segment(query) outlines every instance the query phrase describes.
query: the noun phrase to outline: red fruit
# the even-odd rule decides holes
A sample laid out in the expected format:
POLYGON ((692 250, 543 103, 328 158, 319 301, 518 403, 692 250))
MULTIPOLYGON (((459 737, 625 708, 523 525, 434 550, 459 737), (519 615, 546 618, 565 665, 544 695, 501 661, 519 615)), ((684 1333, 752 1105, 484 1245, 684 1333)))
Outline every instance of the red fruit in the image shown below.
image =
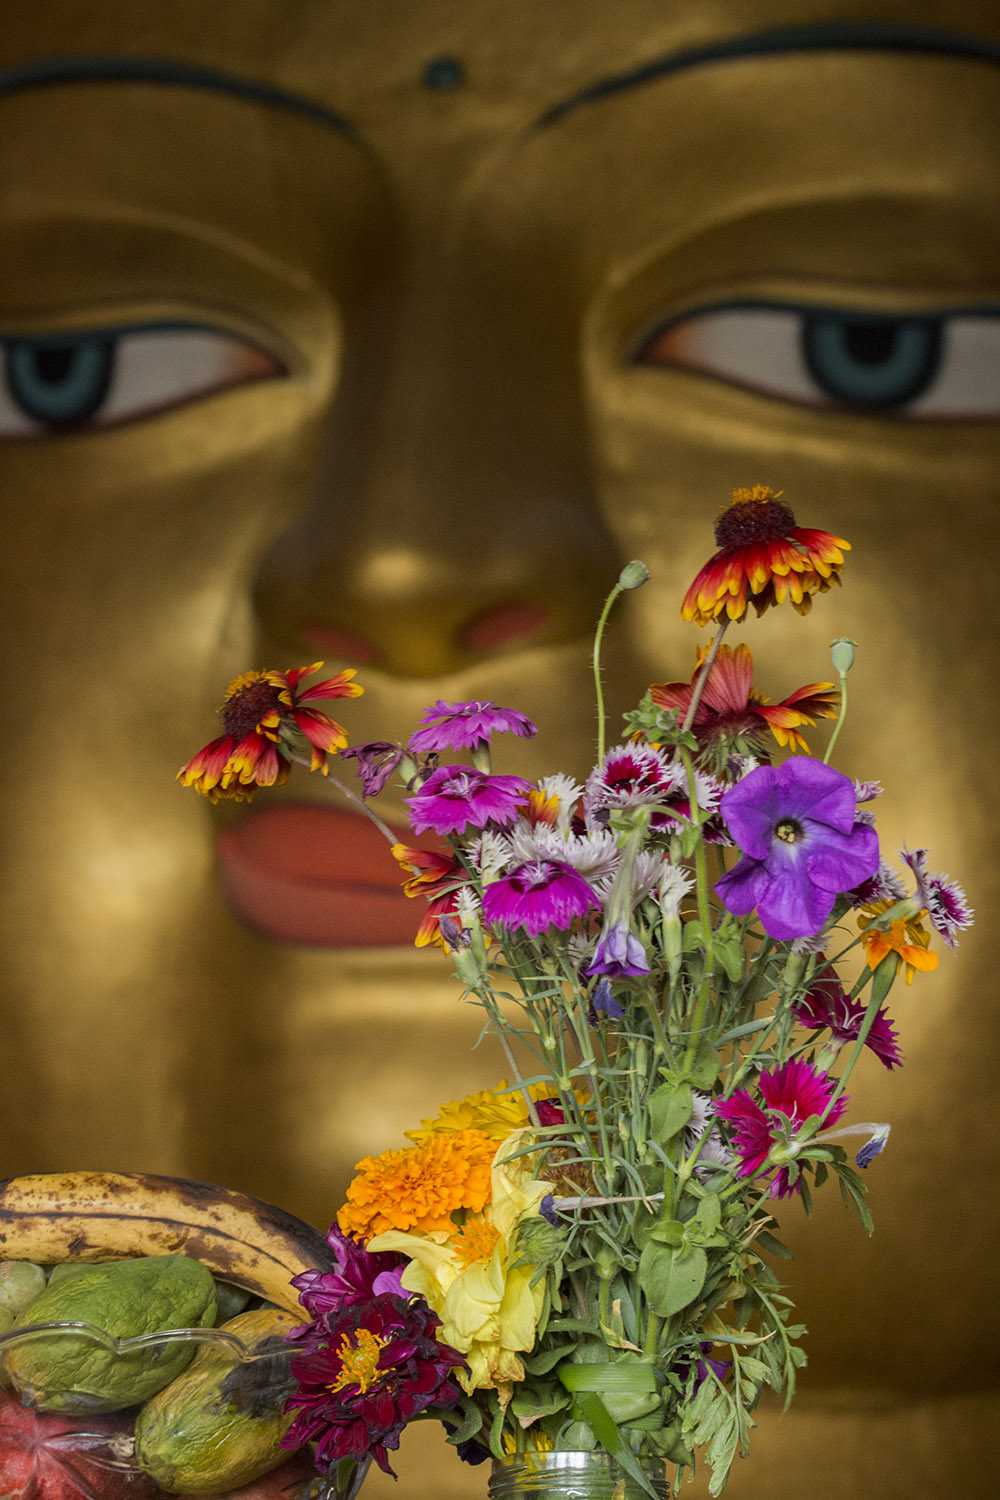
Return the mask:
MULTIPOLYGON (((134 1416, 124 1413, 77 1417, 39 1412, 25 1407, 0 1388, 0 1500, 163 1500, 162 1493, 148 1474, 111 1466, 122 1461, 108 1445, 111 1439, 132 1437, 134 1416)), ((226 1500, 298 1500, 315 1476, 308 1448, 292 1456, 269 1474, 227 1495, 226 1500)), ((198 1496, 195 1500, 222 1500, 222 1496, 198 1496)))
POLYGON ((159 1491, 147 1475, 105 1466, 117 1461, 114 1452, 106 1446, 111 1438, 132 1435, 132 1421, 128 1416, 118 1413, 80 1418, 39 1412, 24 1406, 0 1389, 0 1500, 154 1500, 159 1491))

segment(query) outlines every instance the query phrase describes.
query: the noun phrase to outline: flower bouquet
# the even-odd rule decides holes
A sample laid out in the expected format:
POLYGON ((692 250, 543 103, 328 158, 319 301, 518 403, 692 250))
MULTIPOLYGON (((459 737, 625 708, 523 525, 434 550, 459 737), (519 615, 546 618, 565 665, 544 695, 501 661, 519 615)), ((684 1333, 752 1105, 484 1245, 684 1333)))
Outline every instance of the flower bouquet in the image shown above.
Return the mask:
POLYGON ((366 805, 395 778, 415 836, 434 835, 434 846, 390 841, 409 895, 428 900, 416 943, 441 946, 508 1057, 508 1080, 442 1108, 407 1134, 409 1145, 360 1162, 329 1236, 339 1269, 295 1278, 307 1319, 293 1334, 290 1446, 310 1442, 336 1496, 354 1495, 370 1460, 391 1473, 388 1455, 412 1418, 440 1418, 461 1458, 542 1467, 544 1455, 602 1454, 631 1492, 662 1493, 664 1462, 674 1466, 674 1489, 701 1459, 711 1468, 710 1493, 720 1493, 736 1453, 747 1453, 754 1409, 765 1387, 792 1399, 805 1333, 773 1267, 789 1253, 778 1236, 777 1208, 833 1182, 870 1231, 863 1173, 887 1143, 889 1124, 851 1121, 846 1082, 866 1047, 890 1071, 903 1061, 886 1002, 894 979, 935 968, 931 929, 951 948, 972 916, 960 887, 927 867, 925 849, 901 850, 904 878, 881 856, 872 808, 879 782, 850 780, 829 763, 843 719, 854 643, 842 638, 832 648, 838 683, 814 682, 773 703, 755 689, 750 651, 722 643, 729 624, 787 603, 802 614, 839 579, 848 543, 823 531, 800 528, 779 496, 763 486, 738 491, 716 525, 717 550, 685 595, 682 617, 715 630, 690 679, 651 686, 609 748, 599 666, 601 640, 613 599, 649 576, 640 562, 624 568, 598 623, 594 653, 599 753, 584 785, 558 770, 536 782, 492 769, 493 741, 536 732, 522 713, 487 702, 433 703, 406 745, 380 741, 346 749, 346 731, 312 704, 360 692, 349 671, 304 690, 305 671, 250 673, 233 683, 222 710, 224 733, 184 767, 179 778, 215 801, 285 781, 296 759, 325 774, 332 754, 354 759, 366 805), (837 717, 823 759, 809 756, 802 730, 837 717))

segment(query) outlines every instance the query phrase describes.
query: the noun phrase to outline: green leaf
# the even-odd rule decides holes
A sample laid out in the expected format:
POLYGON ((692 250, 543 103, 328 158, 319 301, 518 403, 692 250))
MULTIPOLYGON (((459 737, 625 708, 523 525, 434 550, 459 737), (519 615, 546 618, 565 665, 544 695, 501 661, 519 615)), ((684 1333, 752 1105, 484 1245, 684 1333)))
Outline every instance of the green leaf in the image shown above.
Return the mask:
POLYGON ((721 966, 727 977, 734 984, 742 978, 745 955, 743 947, 736 935, 721 940, 717 934, 713 946, 714 961, 721 966))
POLYGON ((755 1243, 772 1254, 784 1259, 793 1259, 793 1252, 770 1232, 765 1230, 758 1233, 755 1237, 755 1243))
POLYGON ((510 1404, 510 1411, 518 1420, 521 1426, 526 1427, 540 1418, 565 1410, 570 1406, 572 1398, 560 1383, 553 1381, 548 1381, 536 1386, 522 1384, 517 1388, 517 1392, 510 1404))
POLYGON ((453 1445, 465 1442, 480 1432, 483 1424, 483 1415, 479 1407, 466 1398, 460 1408, 453 1408, 449 1413, 449 1426, 455 1429, 447 1436, 447 1441, 453 1445), (459 1419, 459 1410, 462 1414, 459 1419))
POLYGON ((898 958, 894 953, 888 953, 875 968, 872 984, 872 993, 868 1005, 873 1005, 876 1009, 885 1001, 897 976, 900 965, 898 958))
POLYGON ((846 1206, 855 1208, 863 1227, 869 1236, 874 1232, 874 1222, 866 1200, 866 1190, 865 1185, 852 1168, 838 1164, 836 1168, 839 1178, 842 1197, 846 1206))
POLYGON ((696 1213, 697 1220, 706 1234, 713 1235, 721 1224, 721 1201, 716 1193, 706 1193, 700 1200, 696 1213))
POLYGON ((528 1373, 536 1375, 546 1374, 554 1368, 562 1359, 567 1358, 576 1346, 568 1343, 552 1345, 545 1349, 536 1350, 533 1354, 525 1356, 523 1360, 524 1367, 528 1373))
POLYGON ((703 1288, 708 1272, 707 1256, 702 1248, 694 1247, 684 1253, 683 1248, 664 1245, 652 1239, 644 1247, 639 1264, 639 1282, 653 1312, 661 1318, 671 1317, 694 1301, 703 1288))
POLYGON ((681 1246, 685 1240, 685 1226, 678 1220, 661 1220, 653 1224, 646 1238, 655 1240, 664 1245, 675 1247, 681 1246))
POLYGON ((656 1492, 649 1477, 643 1470, 622 1437, 617 1425, 610 1416, 596 1392, 581 1392, 576 1398, 576 1407, 588 1424, 595 1437, 618 1464, 645 1492, 657 1500, 656 1492))
POLYGON ((686 1126, 692 1114, 693 1104, 691 1089, 688 1084, 667 1082, 658 1087, 650 1096, 648 1102, 650 1134, 653 1140, 663 1142, 670 1139, 686 1126))
POLYGON ((706 941, 704 927, 699 919, 692 919, 683 924, 682 951, 689 952, 706 949, 706 941))
POLYGON ((703 1037, 698 1042, 693 1066, 690 1074, 693 1085, 703 1092, 709 1092, 717 1079, 719 1070, 719 1058, 717 1050, 707 1038, 703 1037))

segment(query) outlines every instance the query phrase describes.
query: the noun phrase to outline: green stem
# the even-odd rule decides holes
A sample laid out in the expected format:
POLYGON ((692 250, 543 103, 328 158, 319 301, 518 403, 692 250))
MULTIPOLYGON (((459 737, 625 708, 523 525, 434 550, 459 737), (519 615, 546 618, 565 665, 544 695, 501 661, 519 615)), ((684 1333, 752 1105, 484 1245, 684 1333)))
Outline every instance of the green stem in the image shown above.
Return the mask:
POLYGON ((605 748, 606 714, 601 676, 600 655, 603 637, 612 606, 619 595, 625 591, 620 583, 616 583, 607 597, 596 627, 593 648, 593 669, 597 714, 597 757, 598 763, 603 759, 605 748))
MULTIPOLYGON (((704 972, 691 1024, 689 1038, 683 1066, 686 1071, 692 1067, 711 989, 714 961, 713 930, 711 924, 705 844, 703 839, 699 838, 695 850, 696 888, 699 917, 704 939, 704 972)), ((697 815, 697 790, 694 768, 690 752, 681 745, 679 752, 685 768, 692 814, 697 815)))
POLYGON ((837 722, 826 749, 822 762, 828 766, 842 728, 846 716, 847 700, 847 674, 841 670, 839 674, 840 688, 840 703, 837 722))

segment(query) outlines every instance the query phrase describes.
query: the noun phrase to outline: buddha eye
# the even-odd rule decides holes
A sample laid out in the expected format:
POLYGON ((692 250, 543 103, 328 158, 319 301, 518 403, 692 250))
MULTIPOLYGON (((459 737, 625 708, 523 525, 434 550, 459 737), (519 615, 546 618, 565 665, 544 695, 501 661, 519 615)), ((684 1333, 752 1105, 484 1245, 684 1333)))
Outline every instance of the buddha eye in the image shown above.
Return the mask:
POLYGON ((754 391, 809 406, 916 419, 980 419, 1000 416, 1000 312, 966 310, 910 316, 875 315, 862 311, 781 305, 733 304, 701 309, 660 328, 637 350, 636 363, 693 370, 754 391))
POLYGON ((198 397, 258 379, 287 373, 277 358, 241 338, 220 330, 192 325, 144 326, 86 330, 34 337, 12 336, 2 337, 3 369, 0 384, 0 437, 34 437, 117 426, 183 404, 198 397))

